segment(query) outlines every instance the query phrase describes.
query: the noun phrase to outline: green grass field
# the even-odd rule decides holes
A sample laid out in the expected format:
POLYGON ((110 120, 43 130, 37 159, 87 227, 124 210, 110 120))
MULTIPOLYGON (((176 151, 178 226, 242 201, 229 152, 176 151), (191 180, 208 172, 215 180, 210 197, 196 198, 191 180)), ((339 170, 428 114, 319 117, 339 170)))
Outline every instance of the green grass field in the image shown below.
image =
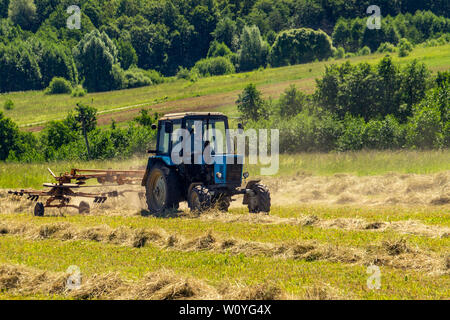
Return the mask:
MULTIPOLYGON (((0 95, 0 106, 8 99, 12 99, 15 104, 15 109, 4 112, 21 126, 38 126, 48 121, 64 118, 69 110, 73 109, 78 101, 91 105, 100 111, 100 118, 105 117, 104 123, 111 118, 115 118, 119 122, 131 120, 136 111, 144 107, 152 107, 154 111, 167 112, 202 109, 206 106, 211 109, 233 112, 233 106, 239 92, 249 83, 255 83, 267 96, 278 97, 281 92, 292 83, 305 92, 313 92, 315 85, 315 79, 321 76, 326 65, 333 63, 341 63, 347 60, 353 63, 366 62, 374 64, 384 56, 380 54, 374 54, 369 56, 357 57, 330 62, 321 62, 278 68, 268 69, 245 73, 199 79, 196 83, 188 81, 172 79, 166 83, 153 86, 134 89, 100 93, 93 93, 80 98, 74 98, 67 95, 45 95, 43 91, 18 92, 0 95)), ((425 63, 431 70, 436 71, 448 70, 450 63, 450 44, 441 47, 425 48, 418 47, 406 58, 394 57, 394 60, 402 64, 408 63, 415 59, 425 63)))
MULTIPOLYGON (((280 156, 280 169, 274 177, 260 177, 259 165, 245 165, 252 177, 258 177, 271 188, 272 210, 269 215, 250 215, 246 207, 233 203, 229 213, 209 212, 199 216, 189 213, 185 207, 169 218, 150 217, 136 197, 110 199, 102 206, 93 206, 89 215, 79 215, 70 210, 61 216, 59 210, 47 210, 44 218, 32 216, 33 203, 6 195, 7 189, 42 188, 42 183, 53 181, 46 167, 58 174, 73 169, 141 169, 146 167, 147 156, 104 161, 37 163, 0 163, 0 299, 206 299, 211 298, 234 299, 449 299, 450 292, 450 150, 430 151, 369 151, 338 153, 308 153, 280 156), (66 289, 67 267, 77 265, 82 272, 82 287, 76 291, 66 289), (375 265, 381 269, 381 289, 370 289, 368 267, 375 265)), ((250 82, 256 83, 266 96, 276 97, 292 82, 306 92, 314 91, 315 81, 331 61, 218 77, 205 78, 195 82, 177 80, 151 87, 87 95, 80 99, 65 95, 48 96, 40 92, 19 92, 0 96, 0 103, 11 97, 17 108, 6 113, 22 126, 40 127, 39 123, 62 118, 79 100, 100 109, 99 126, 105 125, 113 118, 122 123, 131 119, 141 107, 150 107, 161 112, 188 110, 221 110, 230 115, 236 115, 235 101, 238 93, 250 82)), ((405 64, 416 58, 425 63, 434 71, 447 70, 450 63, 450 45, 432 48, 416 48, 409 57, 395 60, 405 64)), ((376 54, 349 59, 353 63, 364 61, 375 63, 383 56, 376 54)))
MULTIPOLYGON (((380 175, 392 172, 408 174, 430 174, 450 170, 450 150, 435 151, 401 151, 391 152, 369 151, 338 153, 305 153, 293 155, 279 155, 280 168, 276 177, 291 176, 306 174, 324 176, 342 173, 363 176, 380 175)), ((46 169, 50 167, 55 174, 69 172, 72 168, 85 169, 107 169, 112 168, 117 170, 130 169, 145 169, 148 159, 144 156, 125 160, 89 161, 82 161, 26 164, 18 163, 0 163, 0 188, 40 188, 44 182, 50 182, 51 176, 46 169)), ((260 175, 260 165, 247 165, 246 169, 254 178, 260 175)))
MULTIPOLYGON (((70 211, 60 217, 57 210, 48 210, 45 218, 31 216, 31 206, 25 201, 19 202, 0 191, 0 299, 109 299, 121 297, 117 292, 147 292, 151 286, 147 281, 160 281, 161 274, 171 273, 170 279, 157 286, 159 291, 143 297, 158 299, 175 287, 187 283, 191 295, 184 295, 182 289, 177 297, 203 298, 212 296, 222 298, 329 299, 448 299, 450 292, 450 209, 449 204, 435 205, 367 205, 360 203, 341 205, 332 202, 324 204, 284 203, 280 189, 272 191, 273 208, 269 215, 248 214, 247 208, 237 205, 226 214, 213 211, 197 217, 183 210, 170 218, 154 218, 131 204, 131 198, 119 198, 93 210, 91 214, 82 216, 70 211), (64 290, 63 276, 70 265, 79 266, 83 276, 82 293, 64 290), (376 264, 381 271, 381 289, 369 289, 367 267, 376 264), (210 295, 200 294, 207 287, 210 295)), ((391 179, 391 173, 395 172, 394 186, 402 181, 416 189, 411 191, 398 184, 406 198, 427 194, 430 181, 434 183, 432 191, 448 192, 449 151, 420 152, 363 152, 343 154, 305 154, 282 156, 280 174, 276 177, 265 177, 263 181, 276 181, 285 184, 296 179, 318 178, 332 181, 341 181, 343 175, 353 179, 391 179)), ((47 164, 1 164, 0 169, 0 187, 35 186, 50 179, 45 170, 47 164)), ((48 164, 57 172, 67 170, 71 167, 108 168, 138 167, 145 162, 145 157, 122 161, 48 164)), ((310 192, 300 188, 300 194, 310 192)))

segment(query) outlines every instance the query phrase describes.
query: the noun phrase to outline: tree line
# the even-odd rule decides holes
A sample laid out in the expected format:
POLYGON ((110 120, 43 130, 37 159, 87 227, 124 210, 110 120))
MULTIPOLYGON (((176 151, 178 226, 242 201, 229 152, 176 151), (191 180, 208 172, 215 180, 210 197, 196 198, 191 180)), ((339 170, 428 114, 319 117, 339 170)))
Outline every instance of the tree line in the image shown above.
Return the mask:
MULTIPOLYGON (((246 71, 268 66, 280 66, 327 59, 344 54, 337 52, 338 48, 353 53, 368 47, 372 52, 388 44, 395 46, 405 39, 414 44, 437 38, 450 32, 448 0, 421 1, 403 0, 394 1, 380 0, 373 4, 368 1, 299 0, 189 0, 185 1, 103 0, 0 0, 0 92, 43 89, 48 87, 54 78, 63 78, 70 83, 69 88, 62 91, 74 91, 74 95, 82 95, 84 89, 93 92, 146 86, 164 81, 164 77, 173 75, 194 80, 198 77, 246 71), (383 23, 381 30, 371 30, 366 27, 366 8, 372 4, 382 7, 383 23), (66 22, 70 15, 65 10, 72 5, 78 5, 81 9, 81 29, 67 29, 66 22)), ((50 86, 48 93, 55 93, 50 86)))
POLYGON ((388 55, 375 66, 364 63, 353 65, 349 63, 327 66, 324 76, 317 80, 317 89, 312 95, 306 95, 292 86, 283 93, 278 101, 263 99, 262 94, 253 84, 248 85, 239 97, 237 104, 242 120, 247 123, 247 127, 258 128, 271 128, 280 130, 280 152, 339 151, 370 149, 397 149, 408 148, 415 149, 450 148, 450 72, 442 72, 434 77, 426 66, 415 61, 404 67, 397 66, 388 55))

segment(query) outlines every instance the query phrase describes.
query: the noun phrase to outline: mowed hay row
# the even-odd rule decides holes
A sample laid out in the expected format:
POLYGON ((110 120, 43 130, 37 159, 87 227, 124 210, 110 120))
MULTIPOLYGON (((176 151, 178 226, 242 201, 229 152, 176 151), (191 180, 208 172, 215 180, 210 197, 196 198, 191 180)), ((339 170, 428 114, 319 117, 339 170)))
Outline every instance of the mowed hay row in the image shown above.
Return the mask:
MULTIPOLYGON (((315 176, 307 174, 300 174, 289 177, 264 177, 264 183, 270 188, 273 206, 302 205, 306 204, 313 205, 321 205, 340 206, 345 205, 368 206, 419 206, 446 207, 450 207, 450 171, 433 174, 403 174, 391 173, 379 176, 356 176, 348 174, 336 174, 332 176, 315 176)), ((91 204, 93 214, 106 215, 118 215, 131 216, 139 214, 141 210, 146 208, 145 202, 137 195, 145 191, 144 187, 134 186, 123 186, 115 188, 120 191, 127 190, 131 191, 118 198, 110 198, 102 205, 91 204)), ((15 196, 9 196, 6 190, 0 190, 0 198, 1 204, 0 213, 13 213, 32 212, 34 203, 15 196)), ((237 201, 232 203, 232 207, 242 207, 242 197, 237 197, 237 201)), ((85 191, 96 192, 104 192, 105 190, 97 188, 89 188, 85 191)), ((68 213, 77 211, 73 209, 62 210, 68 213)), ((47 214, 55 214, 59 210, 52 210, 47 214)), ((77 204, 80 200, 75 198, 72 204, 77 204)))
POLYGON ((198 217, 198 219, 205 221, 218 221, 226 223, 247 223, 269 225, 278 225, 282 224, 305 227, 310 226, 326 229, 340 229, 350 231, 372 231, 376 232, 393 231, 402 234, 408 234, 434 238, 446 238, 450 237, 450 228, 446 227, 424 224, 418 221, 412 220, 394 221, 390 222, 386 221, 369 221, 359 218, 349 218, 321 219, 315 215, 306 215, 295 218, 285 218, 277 216, 269 215, 241 214, 232 214, 214 211, 211 211, 198 217))
POLYGON ((357 176, 346 174, 336 174, 332 176, 316 176, 305 174, 301 174, 292 177, 274 178, 268 178, 265 182, 271 190, 273 204, 277 205, 300 204, 355 205, 367 205, 371 206, 388 205, 399 205, 414 206, 418 205, 433 206, 445 206, 450 205, 450 170, 441 173, 424 175, 414 174, 401 174, 391 173, 379 176, 357 176))
POLYGON ((324 261, 350 264, 387 266, 398 269, 407 269, 418 270, 435 275, 441 275, 450 274, 450 253, 439 254, 417 248, 408 244, 406 240, 401 238, 389 240, 362 248, 356 248, 319 243, 315 241, 291 242, 278 244, 247 241, 231 238, 220 238, 210 233, 199 237, 188 239, 179 235, 169 233, 162 229, 155 230, 143 229, 133 229, 126 227, 112 228, 108 226, 101 226, 81 228, 69 223, 52 223, 39 226, 23 223, 12 223, 0 224, 0 234, 21 236, 33 240, 55 239, 63 241, 76 240, 92 241, 141 248, 147 245, 153 245, 163 249, 182 251, 186 252, 209 251, 216 253, 228 253, 233 255, 258 256, 263 256, 271 258, 300 260, 307 261, 324 261))
POLYGON ((121 278, 118 273, 96 274, 87 277, 80 274, 80 281, 77 286, 78 280, 68 273, 43 271, 28 267, 8 264, 2 264, 0 268, 0 291, 15 295, 29 295, 38 294, 63 296, 67 298, 84 300, 91 299, 148 300, 178 300, 191 299, 195 300, 228 299, 271 300, 289 298, 278 286, 268 283, 263 283, 251 286, 240 286, 229 284, 223 284, 216 289, 205 282, 191 277, 184 277, 165 269, 155 272, 148 273, 136 282, 121 278))

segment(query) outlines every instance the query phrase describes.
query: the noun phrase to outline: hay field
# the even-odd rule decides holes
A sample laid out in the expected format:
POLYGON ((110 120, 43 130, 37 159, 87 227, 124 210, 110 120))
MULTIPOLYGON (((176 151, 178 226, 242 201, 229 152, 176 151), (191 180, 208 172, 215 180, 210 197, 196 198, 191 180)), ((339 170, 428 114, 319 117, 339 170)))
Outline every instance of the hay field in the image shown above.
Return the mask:
MULTIPOLYGON (((359 171, 346 171, 346 156, 337 161, 336 155, 297 155, 297 161, 315 156, 322 165, 315 169, 299 166, 294 174, 288 165, 283 166, 279 176, 263 178, 272 191, 273 209, 269 215, 250 215, 238 197, 228 214, 213 210, 199 216, 189 213, 185 206, 166 219, 149 216, 138 196, 132 193, 94 208, 89 215, 81 216, 70 210, 48 210, 45 218, 36 218, 31 215, 32 204, 6 195, 6 189, 0 190, 0 299, 448 299, 450 294, 450 171, 447 164, 433 162, 446 154, 433 155, 405 153, 401 171, 401 154, 382 170, 375 164, 387 157, 385 153, 371 155, 373 172, 364 168, 364 164, 354 165, 359 171), (65 284, 69 276, 66 271, 71 264, 79 267, 82 275, 82 286, 70 291, 65 284), (368 265, 381 268, 380 289, 369 289, 368 265), (329 171, 332 163, 341 170, 329 171)), ((350 155, 357 160, 365 159, 367 153, 350 155)), ((291 160, 285 159, 281 163, 288 164, 291 160)))

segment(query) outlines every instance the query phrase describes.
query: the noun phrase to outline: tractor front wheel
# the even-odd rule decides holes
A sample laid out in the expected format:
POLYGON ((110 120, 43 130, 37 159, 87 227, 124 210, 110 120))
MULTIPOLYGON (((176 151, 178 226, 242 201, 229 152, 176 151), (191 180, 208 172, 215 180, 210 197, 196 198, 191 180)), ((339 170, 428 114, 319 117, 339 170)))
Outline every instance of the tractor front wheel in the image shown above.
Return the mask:
POLYGON ((155 165, 148 176, 146 187, 146 198, 149 212, 157 216, 162 216, 169 210, 178 209, 180 200, 179 187, 179 182, 175 171, 168 168, 162 165, 155 165))
POLYGON ((204 186, 200 185, 193 187, 189 194, 188 198, 188 203, 191 210, 193 212, 201 213, 211 208, 212 203, 211 194, 208 189, 204 186))

